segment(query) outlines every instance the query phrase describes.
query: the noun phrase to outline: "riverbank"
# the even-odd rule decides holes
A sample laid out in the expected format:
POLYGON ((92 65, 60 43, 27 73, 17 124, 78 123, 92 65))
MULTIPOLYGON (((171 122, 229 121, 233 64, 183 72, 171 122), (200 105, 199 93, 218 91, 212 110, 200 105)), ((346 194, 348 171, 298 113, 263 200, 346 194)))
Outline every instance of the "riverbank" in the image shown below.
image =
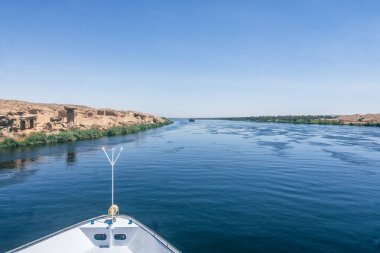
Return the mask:
POLYGON ((83 129, 73 128, 64 132, 55 133, 37 132, 32 133, 26 137, 22 139, 6 138, 4 141, 0 142, 0 149, 4 149, 15 148, 23 146, 28 146, 48 144, 53 144, 69 142, 73 142, 81 140, 97 139, 106 136, 126 135, 161 127, 174 123, 170 120, 166 120, 166 121, 158 123, 144 124, 130 125, 126 126, 116 126, 105 129, 96 128, 90 129, 83 129))
POLYGON ((148 113, 126 110, 119 110, 107 108, 95 108, 82 105, 44 103, 36 103, 24 101, 12 100, 4 100, 0 99, 0 142, 7 138, 12 138, 16 140, 22 139, 34 133, 43 132, 48 134, 53 133, 58 133, 70 131, 73 129, 88 130, 98 129, 103 130, 118 126, 128 126, 145 124, 164 123, 166 118, 156 116, 148 113))
POLYGON ((55 143, 74 142, 72 141, 100 138, 104 136, 125 135, 163 126, 171 123, 171 121, 163 117, 159 117, 148 113, 126 110, 119 110, 108 108, 95 108, 83 105, 62 104, 48 103, 38 103, 15 100, 6 100, 0 99, 0 148, 13 148, 21 146, 28 146, 55 143))
POLYGON ((360 126, 365 126, 380 127, 380 122, 377 121, 377 115, 371 115, 372 117, 370 118, 366 115, 344 115, 340 116, 320 115, 307 115, 305 116, 269 116, 247 117, 240 117, 218 118, 214 118, 224 120, 243 121, 257 122, 270 123, 279 123, 302 124, 308 124, 331 125, 337 125, 360 126))

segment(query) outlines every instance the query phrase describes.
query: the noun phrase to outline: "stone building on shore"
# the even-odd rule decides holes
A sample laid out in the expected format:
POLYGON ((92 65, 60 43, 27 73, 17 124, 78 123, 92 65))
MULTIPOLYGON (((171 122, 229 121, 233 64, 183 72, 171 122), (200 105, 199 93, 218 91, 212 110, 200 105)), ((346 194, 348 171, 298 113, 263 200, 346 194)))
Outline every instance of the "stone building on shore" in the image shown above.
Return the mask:
POLYGON ((25 136, 33 132, 55 132, 66 131, 71 128, 86 129, 96 128, 105 129, 115 126, 122 126, 136 124, 146 124, 164 122, 166 119, 149 114, 137 112, 108 109, 98 109, 90 107, 77 105, 48 104, 36 103, 31 103, 22 101, 10 100, 4 100, 0 99, 0 141, 5 138, 9 137, 16 138, 25 136))

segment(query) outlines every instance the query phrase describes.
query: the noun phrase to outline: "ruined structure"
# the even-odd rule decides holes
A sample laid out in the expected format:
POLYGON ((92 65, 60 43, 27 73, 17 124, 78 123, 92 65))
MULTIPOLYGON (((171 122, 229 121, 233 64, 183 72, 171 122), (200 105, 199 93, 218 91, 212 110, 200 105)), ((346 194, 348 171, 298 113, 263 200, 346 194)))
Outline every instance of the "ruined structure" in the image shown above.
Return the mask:
POLYGON ((98 109, 97 111, 97 115, 108 116, 110 116, 117 117, 118 115, 116 111, 111 109, 98 109))
POLYGON ((0 115, 0 128, 9 127, 11 127, 13 124, 14 119, 13 121, 13 119, 8 117, 4 115, 0 115))
POLYGON ((75 127, 81 129, 106 129, 115 126, 121 126, 137 124, 146 124, 158 122, 164 122, 164 119, 148 114, 131 111, 115 110, 108 108, 103 108, 99 109, 86 106, 64 104, 51 104, 31 103, 22 101, 10 100, 4 100, 0 99, 0 142, 6 138, 23 138, 34 132, 59 132, 66 131, 74 127, 74 119, 75 121, 75 127))
POLYGON ((74 123, 75 111, 78 108, 70 106, 65 106, 64 109, 66 110, 67 118, 67 123, 71 123, 70 122, 74 123))
POLYGON ((35 123, 37 116, 35 115, 27 115, 23 116, 20 116, 19 118, 20 130, 31 129, 33 129, 35 127, 35 123))

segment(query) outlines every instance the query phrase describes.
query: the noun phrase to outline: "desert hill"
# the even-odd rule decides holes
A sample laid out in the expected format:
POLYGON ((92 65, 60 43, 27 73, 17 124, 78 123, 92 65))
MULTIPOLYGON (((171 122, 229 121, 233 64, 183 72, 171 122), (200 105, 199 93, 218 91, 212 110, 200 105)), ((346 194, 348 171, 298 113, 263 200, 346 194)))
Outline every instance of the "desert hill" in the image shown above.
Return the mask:
POLYGON ((164 118, 154 116, 150 114, 133 111, 116 110, 105 108, 96 108, 80 105, 58 104, 36 103, 14 100, 6 100, 0 99, 0 140, 9 137, 16 138, 24 137, 33 132, 57 132, 66 131, 71 128, 88 129, 92 128, 105 129, 116 126, 124 126, 136 124, 142 124, 161 123, 166 122, 164 118))

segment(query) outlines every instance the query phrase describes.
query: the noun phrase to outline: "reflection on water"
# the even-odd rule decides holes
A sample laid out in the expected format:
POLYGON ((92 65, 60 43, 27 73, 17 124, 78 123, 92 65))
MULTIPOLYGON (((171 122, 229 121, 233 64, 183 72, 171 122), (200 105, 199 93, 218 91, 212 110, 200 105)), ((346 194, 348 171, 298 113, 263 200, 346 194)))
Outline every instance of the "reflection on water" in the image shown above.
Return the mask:
POLYGON ((76 159, 76 153, 72 151, 70 152, 68 152, 66 156, 66 161, 68 166, 71 165, 73 165, 75 163, 76 159))
POLYGON ((0 250, 7 250, 88 218, 105 213, 110 203, 110 167, 100 148, 122 145, 125 149, 115 170, 115 199, 122 213, 131 214, 154 229, 184 252, 243 252, 378 252, 380 233, 380 128, 280 124, 222 121, 197 121, 193 123, 183 120, 169 126, 134 135, 105 138, 68 144, 16 149, 12 151, 0 151, 0 216, 7 219, 0 219, 0 250))
POLYGON ((27 159, 19 159, 8 161, 0 161, 0 188, 3 187, 7 186, 11 184, 17 184, 22 183, 25 179, 34 174, 37 170, 38 169, 32 169, 30 168, 30 164, 39 160, 39 158, 29 158, 27 159), (22 170, 26 169, 28 167, 28 171, 24 172, 22 170))
MULTIPOLYGON (((18 184, 24 181, 28 177, 34 175, 38 169, 39 162, 45 161, 49 157, 54 157, 58 162, 63 158, 65 158, 66 168, 75 168, 78 158, 78 154, 79 154, 91 151, 98 151, 103 146, 110 146, 119 145, 122 143, 134 143, 135 146, 139 146, 141 141, 146 138, 146 134, 142 133, 137 133, 135 134, 126 136, 110 137, 112 138, 105 137, 100 139, 88 141, 80 141, 75 143, 59 144, 55 144, 29 147, 29 146, 16 148, 14 149, 0 149, 0 187, 9 185, 10 184, 18 184), (34 169, 19 176, 19 170, 30 169, 34 169), (30 166, 35 162, 37 166, 30 166)), ((151 135, 156 138, 162 138, 162 134, 151 135)))
POLYGON ((76 153, 76 149, 75 145, 71 145, 67 147, 66 158, 66 163, 67 167, 74 166, 76 162, 77 157, 76 153))
POLYGON ((0 161, 0 170, 3 169, 15 169, 17 170, 25 168, 26 166, 35 161, 38 161, 38 157, 34 158, 24 159, 19 159, 8 161, 0 161))

